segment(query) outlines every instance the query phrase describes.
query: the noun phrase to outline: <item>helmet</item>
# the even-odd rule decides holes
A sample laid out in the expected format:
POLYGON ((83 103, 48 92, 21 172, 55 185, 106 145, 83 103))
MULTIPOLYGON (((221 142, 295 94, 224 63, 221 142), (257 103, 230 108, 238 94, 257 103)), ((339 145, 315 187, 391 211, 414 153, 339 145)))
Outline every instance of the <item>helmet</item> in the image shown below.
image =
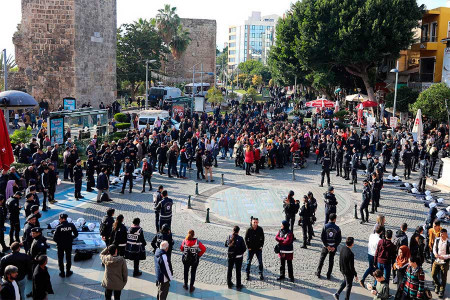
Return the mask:
POLYGON ((163 224, 161 228, 161 232, 166 233, 168 233, 169 229, 170 231, 170 227, 169 225, 165 223, 166 224, 163 224))
POLYGON ((426 196, 425 199, 429 201, 432 201, 433 199, 433 197, 431 196, 426 196))
POLYGON ((391 175, 389 175, 388 178, 388 180, 393 180, 394 177, 391 175))
POLYGON ((444 203, 444 198, 438 198, 437 201, 439 203, 444 203))
POLYGON ((94 230, 96 226, 95 223, 88 223, 87 225, 90 231, 93 231, 94 230))
POLYGON ((74 223, 75 227, 78 228, 81 226, 81 223, 77 221, 75 222, 74 223))
POLYGON ((78 218, 76 222, 81 223, 79 224, 84 225, 86 222, 84 218, 78 218))
POLYGON ((431 195, 431 191, 427 190, 426 189, 425 194, 426 196, 430 196, 431 195))
POLYGON ((394 178, 397 182, 398 181, 400 180, 399 177, 399 176, 395 176, 394 178))
POLYGON ((410 185, 407 181, 404 185, 406 187, 410 187, 410 185))
POLYGON ((57 220, 55 220, 51 222, 50 225, 51 228, 54 229, 59 225, 59 221, 57 220))
POLYGON ((411 191, 411 192, 415 194, 418 193, 418 189, 414 187, 411 191))
POLYGON ((68 219, 67 217, 67 222, 69 223, 73 223, 73 220, 69 217, 68 219))

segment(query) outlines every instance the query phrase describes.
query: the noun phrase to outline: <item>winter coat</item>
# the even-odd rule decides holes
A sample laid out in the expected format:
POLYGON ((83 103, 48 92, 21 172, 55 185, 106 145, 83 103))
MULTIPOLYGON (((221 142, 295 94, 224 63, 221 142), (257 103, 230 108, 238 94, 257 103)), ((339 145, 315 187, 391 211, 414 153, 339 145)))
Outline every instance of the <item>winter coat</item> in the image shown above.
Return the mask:
POLYGON ((122 290, 125 286, 127 282, 128 275, 128 271, 125 259, 121 256, 113 256, 109 254, 107 248, 106 248, 101 252, 100 257, 102 262, 105 266, 105 270, 103 279, 101 284, 105 289, 114 290, 122 290))
POLYGON ((277 234, 276 237, 276 241, 278 242, 280 249, 280 253, 277 255, 281 258, 283 258, 286 260, 293 260, 293 235, 292 231, 288 230, 284 231, 280 230, 277 234))
POLYGON ((246 163, 250 163, 250 164, 254 163, 254 152, 252 151, 246 150, 245 153, 245 161, 246 163))
POLYGON ((388 264, 392 264, 393 263, 395 259, 397 254, 395 245, 391 242, 392 241, 387 239, 383 239, 378 242, 378 243, 374 258, 374 263, 388 264))

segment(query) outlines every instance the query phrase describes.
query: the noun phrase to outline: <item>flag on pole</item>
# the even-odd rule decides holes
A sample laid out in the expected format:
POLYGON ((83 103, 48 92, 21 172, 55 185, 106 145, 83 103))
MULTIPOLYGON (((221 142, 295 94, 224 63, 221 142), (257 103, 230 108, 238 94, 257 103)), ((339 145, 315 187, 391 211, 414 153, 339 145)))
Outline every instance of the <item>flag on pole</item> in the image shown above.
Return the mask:
POLYGON ((363 104, 361 104, 363 103, 359 104, 358 108, 357 117, 358 117, 357 122, 358 126, 361 126, 363 123, 363 104))
POLYGON ((8 131, 7 124, 6 124, 4 115, 3 110, 0 110, 0 169, 7 170, 9 170, 10 166, 14 161, 14 158, 11 144, 8 131))
POLYGON ((418 141, 422 139, 423 135, 423 126, 421 110, 422 109, 418 109, 414 123, 414 125, 412 131, 414 137, 416 141, 418 141))

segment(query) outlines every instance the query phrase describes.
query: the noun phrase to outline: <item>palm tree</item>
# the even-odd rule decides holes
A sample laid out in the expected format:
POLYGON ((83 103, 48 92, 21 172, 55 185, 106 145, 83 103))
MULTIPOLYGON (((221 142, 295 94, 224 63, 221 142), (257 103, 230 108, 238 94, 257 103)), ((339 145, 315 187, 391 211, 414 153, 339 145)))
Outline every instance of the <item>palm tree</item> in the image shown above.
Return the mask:
MULTIPOLYGON (((16 63, 12 55, 9 55, 6 59, 6 63, 7 69, 8 71, 16 67, 16 63)), ((0 72, 3 72, 4 70, 4 57, 3 52, 1 52, 0 57, 0 72)))
POLYGON ((176 12, 176 7, 171 7, 170 5, 166 4, 163 9, 159 9, 155 19, 157 28, 161 37, 166 44, 168 46, 172 40, 172 38, 176 35, 181 22, 179 17, 176 12))
POLYGON ((179 59, 181 56, 183 52, 185 52, 191 40, 190 36, 189 31, 185 30, 184 31, 181 25, 178 27, 177 34, 173 36, 171 41, 169 45, 171 52, 175 59, 179 59))

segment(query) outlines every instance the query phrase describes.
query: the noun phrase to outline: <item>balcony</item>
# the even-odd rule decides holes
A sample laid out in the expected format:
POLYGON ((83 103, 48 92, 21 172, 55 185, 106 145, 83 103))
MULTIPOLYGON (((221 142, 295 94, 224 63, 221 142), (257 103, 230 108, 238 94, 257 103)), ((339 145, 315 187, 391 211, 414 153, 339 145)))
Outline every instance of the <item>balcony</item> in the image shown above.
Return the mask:
POLYGON ((434 80, 434 74, 432 73, 412 73, 414 74, 410 74, 410 78, 409 81, 412 82, 433 82, 434 80))
MULTIPOLYGON (((438 47, 437 38, 434 38, 435 41, 433 42, 425 42, 417 43, 412 45, 411 48, 412 51, 416 51, 427 50, 436 51, 438 47)), ((422 40, 424 40, 423 38, 422 40)))

